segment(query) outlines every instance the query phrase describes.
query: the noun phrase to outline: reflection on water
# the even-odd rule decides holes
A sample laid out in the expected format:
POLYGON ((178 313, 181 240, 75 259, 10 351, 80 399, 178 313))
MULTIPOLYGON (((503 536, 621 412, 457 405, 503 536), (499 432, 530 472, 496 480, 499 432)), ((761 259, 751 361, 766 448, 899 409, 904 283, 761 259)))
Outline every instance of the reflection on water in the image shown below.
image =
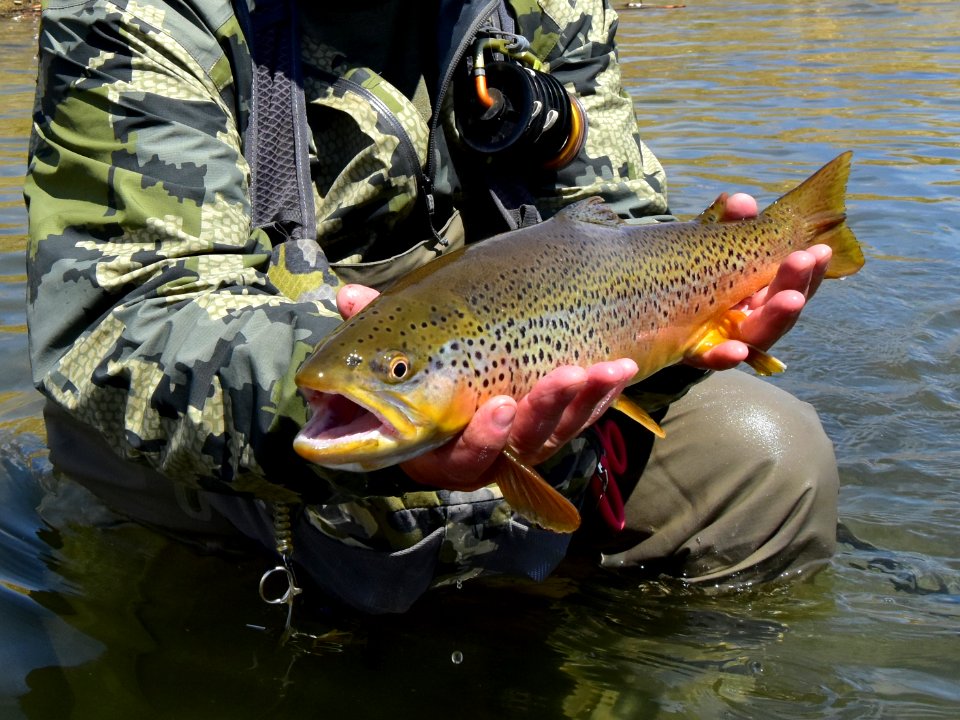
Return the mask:
POLYGON ((674 212, 695 214, 722 190, 747 190, 768 202, 845 148, 855 150, 849 207, 852 226, 871 252, 869 264, 854 279, 828 285, 778 352, 791 368, 778 382, 817 406, 836 445, 842 476, 843 549, 829 569, 808 581, 720 596, 652 584, 638 588, 615 576, 603 585, 560 576, 542 584, 469 584, 435 593, 402 618, 299 617, 299 625, 322 639, 278 646, 283 613, 258 601, 255 583, 271 559, 209 555, 121 521, 74 485, 53 476, 46 462, 37 400, 30 387, 23 316, 25 223, 20 192, 32 89, 34 29, 29 23, 0 23, 0 356, 0 639, 0 718, 221 717, 419 717, 438 708, 470 717, 921 717, 955 717, 960 701, 960 563, 955 552, 960 516, 960 296, 957 292, 960 131, 956 82, 960 69, 960 11, 947 0, 791 3, 703 1, 679 10, 622 11, 621 40, 625 73, 646 138, 669 168, 674 212))

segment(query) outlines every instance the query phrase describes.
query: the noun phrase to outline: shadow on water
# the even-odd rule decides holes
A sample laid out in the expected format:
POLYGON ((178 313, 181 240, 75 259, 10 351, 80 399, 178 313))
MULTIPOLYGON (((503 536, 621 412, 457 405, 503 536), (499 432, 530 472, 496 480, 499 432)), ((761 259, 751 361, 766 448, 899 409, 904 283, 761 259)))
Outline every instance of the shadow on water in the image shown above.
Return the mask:
POLYGON ((777 352, 791 367, 778 383, 818 407, 841 464, 841 549, 828 569, 812 578, 735 592, 696 591, 614 575, 586 580, 572 567, 541 585, 503 580, 440 589, 401 617, 362 618, 300 608, 295 626, 308 635, 280 645, 285 611, 260 602, 256 583, 274 559, 258 554, 210 554, 125 522, 48 466, 37 398, 30 385, 23 311, 25 220, 20 193, 32 90, 34 26, 0 23, 0 332, 0 719, 105 718, 418 717, 444 712, 464 717, 677 718, 955 718, 960 707, 960 562, 955 551, 960 512, 960 301, 955 284, 960 255, 960 148, 956 78, 960 72, 960 12, 947 0, 790 3, 702 1, 677 11, 622 11, 621 54, 645 138, 669 168, 675 213, 696 214, 721 190, 747 190, 768 201, 844 148, 855 151, 849 206, 850 224, 870 248, 870 263, 851 281, 827 285, 777 352))

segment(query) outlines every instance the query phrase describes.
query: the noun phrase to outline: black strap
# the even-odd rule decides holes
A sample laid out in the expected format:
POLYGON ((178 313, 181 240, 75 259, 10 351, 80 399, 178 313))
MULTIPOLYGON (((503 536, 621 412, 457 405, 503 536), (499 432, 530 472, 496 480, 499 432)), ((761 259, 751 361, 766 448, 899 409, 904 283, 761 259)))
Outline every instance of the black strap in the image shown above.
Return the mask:
POLYGON ((245 137, 246 157, 251 169, 251 210, 253 227, 277 231, 283 238, 316 239, 316 220, 309 155, 309 132, 300 63, 299 29, 295 4, 292 0, 258 1, 253 13, 248 12, 246 0, 239 0, 236 4, 251 51, 253 64, 252 95, 250 117, 245 137))

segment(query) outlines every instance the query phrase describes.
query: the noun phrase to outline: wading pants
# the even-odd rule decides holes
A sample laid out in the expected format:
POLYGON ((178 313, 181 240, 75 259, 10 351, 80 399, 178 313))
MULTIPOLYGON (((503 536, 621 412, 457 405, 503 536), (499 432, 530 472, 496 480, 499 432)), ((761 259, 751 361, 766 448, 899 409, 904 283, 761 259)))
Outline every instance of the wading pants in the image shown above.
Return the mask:
POLYGON ((671 405, 661 423, 667 437, 659 440, 620 422, 627 434, 627 446, 642 456, 646 444, 650 454, 631 492, 628 478, 625 506, 626 530, 602 544, 602 566, 668 574, 703 583, 740 582, 769 579, 786 572, 798 572, 822 562, 833 554, 836 544, 838 477, 832 443, 826 436, 814 408, 768 382, 738 370, 714 373, 671 405))

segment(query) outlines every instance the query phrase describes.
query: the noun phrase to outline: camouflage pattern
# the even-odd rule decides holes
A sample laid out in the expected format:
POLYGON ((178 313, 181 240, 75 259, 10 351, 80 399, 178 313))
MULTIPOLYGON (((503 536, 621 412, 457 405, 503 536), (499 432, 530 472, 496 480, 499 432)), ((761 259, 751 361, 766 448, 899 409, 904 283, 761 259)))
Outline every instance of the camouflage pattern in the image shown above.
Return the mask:
MULTIPOLYGON (((468 559, 496 541, 496 528, 509 520, 493 489, 474 494, 478 513, 436 511, 464 499, 425 490, 396 473, 349 474, 320 470, 297 457, 290 446, 307 412, 291 378, 310 350, 340 322, 333 299, 340 280, 330 261, 384 260, 424 238, 410 234, 418 189, 416 164, 425 165, 431 126, 423 112, 426 83, 409 98, 371 69, 345 63, 334 47, 304 39, 305 93, 315 118, 341 120, 313 126, 318 244, 280 240, 250 226, 250 172, 244 157, 244 128, 250 105, 251 59, 239 20, 226 0, 44 0, 40 36, 40 60, 35 120, 25 192, 29 208, 28 315, 34 379, 41 392, 83 424, 96 428, 120 455, 194 487, 306 504, 312 526, 347 543, 382 550, 408 547, 440 523, 456 528, 444 553, 458 574, 470 573, 468 559), (390 111, 387 117, 366 100, 370 94, 390 111)), ((513 3, 518 30, 529 37, 544 65, 581 98, 589 118, 589 136, 580 157, 560 171, 530 179, 544 216, 588 195, 602 194, 626 218, 666 212, 664 172, 637 136, 630 98, 622 91, 613 40, 618 18, 605 1, 521 0, 513 3)), ((439 117, 441 159, 434 180, 443 225, 454 210, 469 205, 455 166, 458 141, 448 102, 439 117)), ((572 493, 583 485, 582 471, 563 455, 554 461, 572 493)))

